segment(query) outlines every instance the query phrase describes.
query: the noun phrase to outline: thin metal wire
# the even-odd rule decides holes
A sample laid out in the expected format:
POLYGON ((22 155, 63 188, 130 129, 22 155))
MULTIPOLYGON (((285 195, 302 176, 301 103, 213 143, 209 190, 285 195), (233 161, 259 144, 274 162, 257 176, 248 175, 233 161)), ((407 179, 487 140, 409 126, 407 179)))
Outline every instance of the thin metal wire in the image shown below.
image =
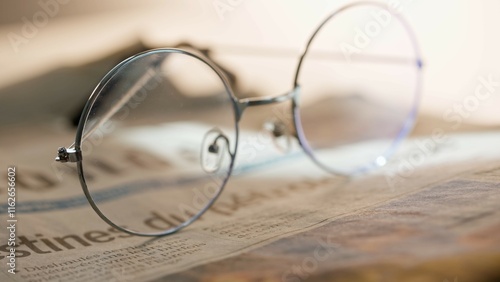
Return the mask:
MULTIPOLYGON (((117 112, 121 110, 123 106, 127 104, 132 98, 136 94, 146 85, 152 81, 156 75, 156 70, 153 68, 149 68, 139 79, 137 82, 135 82, 129 90, 115 102, 115 104, 104 113, 103 112, 103 117, 98 120, 98 122, 91 124, 82 137, 82 143, 88 138, 98 129, 112 118, 117 112)), ((75 143, 74 143, 68 147, 70 148, 74 148, 75 143)))
MULTIPOLYGON (((103 79, 96 88, 85 106, 77 131, 75 142, 71 147, 80 150, 81 144, 101 126, 110 119, 137 93, 155 77, 153 68, 147 69, 143 75, 133 85, 113 106, 104 113, 102 118, 85 131, 89 116, 97 99, 108 82, 119 72, 121 67, 141 56, 162 53, 175 53, 190 56, 209 66, 220 78, 233 104, 235 123, 235 143, 234 152, 229 152, 231 158, 229 168, 220 186, 218 191, 203 209, 186 221, 172 228, 160 232, 148 233, 131 230, 112 222, 99 208, 95 202, 88 188, 85 178, 83 164, 81 160, 77 162, 77 167, 81 186, 86 197, 95 212, 106 222, 113 227, 130 234, 142 236, 162 236, 176 232, 192 223, 210 208, 222 192, 232 172, 239 138, 239 121, 245 109, 250 106, 257 106, 292 101, 292 112, 297 139, 308 156, 322 168, 331 172, 328 167, 318 161, 308 144, 300 123, 299 103, 300 87, 298 79, 302 64, 311 43, 322 27, 332 18, 339 13, 349 8, 359 5, 374 5, 382 8, 381 4, 369 2, 363 2, 346 6, 333 13, 319 25, 309 40, 299 60, 293 86, 291 91, 282 95, 271 97, 261 97, 238 100, 235 96, 223 71, 206 57, 179 49, 155 49, 138 54, 124 61, 111 70, 103 79)), ((403 23, 408 30, 415 47, 416 59, 386 56, 381 58, 369 55, 360 55, 353 61, 377 63, 414 64, 421 70, 422 65, 420 54, 416 40, 409 26, 400 16, 396 15, 403 23)), ((418 100, 420 96, 421 76, 419 71, 419 81, 415 97, 415 104, 411 111, 405 124, 393 145, 397 145, 408 132, 413 124, 418 106, 418 100)), ((252 49, 252 53, 268 54, 270 56, 288 56, 292 51, 277 51, 270 49, 262 49, 258 50, 252 49)), ((340 59, 344 57, 340 54, 326 52, 313 55, 318 59, 340 59)), ((238 47, 239 52, 249 51, 238 47)))
MULTIPOLYGON (((238 55, 253 55, 261 57, 271 57, 275 58, 279 57, 284 58, 288 58, 300 56, 300 52, 293 49, 279 48, 269 48, 241 46, 219 45, 217 47, 211 50, 211 53, 217 53, 223 55, 229 54, 238 55)), ((414 59, 400 56, 385 56, 370 54, 353 54, 349 61, 351 63, 377 63, 386 64, 409 65, 414 65, 419 62, 414 59)), ((324 60, 345 61, 345 54, 340 52, 318 51, 318 50, 313 53, 308 54, 308 60, 324 60)))
MULTIPOLYGON (((384 9, 389 12, 392 16, 396 17, 405 29, 412 43, 415 58, 407 61, 415 66, 417 70, 417 85, 415 90, 412 108, 409 113, 397 136, 387 150, 381 154, 378 158, 372 162, 356 169, 346 172, 333 169, 322 162, 318 159, 309 143, 303 130, 300 117, 300 113, 298 109, 298 98, 294 99, 292 106, 292 110, 294 114, 294 124, 297 131, 297 136, 300 144, 312 161, 325 170, 333 174, 340 174, 342 175, 363 173, 372 168, 383 166, 376 160, 382 158, 386 159, 392 155, 396 148, 409 133, 413 127, 415 122, 420 103, 419 104, 422 86, 422 77, 421 72, 423 65, 421 57, 421 52, 417 41, 416 36, 404 17, 388 8, 386 5, 376 2, 362 1, 364 2, 357 2, 344 6, 328 16, 324 21, 320 23, 308 41, 300 58, 294 80, 294 87, 299 87, 299 78, 302 67, 306 57, 310 55, 309 50, 316 37, 325 25, 342 12, 358 6, 372 6, 384 9)), ((390 61, 388 62, 405 62, 398 59, 387 57, 383 57, 376 62, 390 61)))

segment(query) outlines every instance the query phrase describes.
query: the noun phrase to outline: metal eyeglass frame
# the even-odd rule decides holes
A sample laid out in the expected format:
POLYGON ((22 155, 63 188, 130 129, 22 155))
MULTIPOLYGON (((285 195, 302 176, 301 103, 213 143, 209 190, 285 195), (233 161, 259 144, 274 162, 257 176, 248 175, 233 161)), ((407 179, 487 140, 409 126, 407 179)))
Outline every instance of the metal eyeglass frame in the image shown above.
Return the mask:
MULTIPOLYGON (((299 78, 301 67, 312 43, 321 29, 333 18, 338 14, 353 7, 362 5, 373 6, 386 10, 399 20, 406 30, 412 42, 416 60, 412 62, 418 68, 417 81, 414 98, 414 102, 406 120, 398 135, 389 147, 380 157, 388 158, 411 130, 415 121, 419 105, 422 81, 421 70, 423 66, 419 49, 416 38, 410 26, 403 17, 389 9, 386 5, 375 2, 357 2, 343 7, 332 13, 317 27, 307 43, 301 55, 295 76, 292 90, 285 94, 272 97, 261 97, 240 99, 236 97, 224 72, 213 62, 202 54, 197 54, 180 49, 171 48, 150 50, 135 55, 123 61, 113 68, 101 81, 91 95, 84 108, 78 126, 75 141, 69 148, 60 147, 55 161, 77 163, 77 167, 80 183, 87 199, 94 210, 106 223, 119 230, 133 235, 144 236, 161 236, 171 234, 191 224, 210 208, 222 192, 232 172, 238 146, 239 134, 239 123, 246 108, 250 107, 280 103, 290 101, 295 131, 294 137, 298 140, 299 145, 313 162, 326 171, 335 174, 342 174, 323 165, 315 156, 305 136, 300 120, 299 101, 300 91, 299 78), (133 95, 126 94, 106 114, 97 124, 92 125, 91 129, 84 133, 87 120, 94 103, 108 80, 120 71, 121 67, 138 57, 154 52, 178 53, 189 56, 201 61, 213 70, 223 82, 225 89, 230 97, 233 105, 235 122, 235 140, 234 153, 228 148, 231 159, 229 168, 215 196, 208 202, 206 206, 188 220, 175 227, 164 231, 153 233, 144 233, 131 230, 116 224, 106 217, 96 204, 88 189, 83 170, 81 144, 97 128, 112 117, 133 95)), ((369 167, 365 167, 363 170, 383 165, 374 161, 369 167)), ((134 89, 139 85, 137 83, 130 89, 134 89)))

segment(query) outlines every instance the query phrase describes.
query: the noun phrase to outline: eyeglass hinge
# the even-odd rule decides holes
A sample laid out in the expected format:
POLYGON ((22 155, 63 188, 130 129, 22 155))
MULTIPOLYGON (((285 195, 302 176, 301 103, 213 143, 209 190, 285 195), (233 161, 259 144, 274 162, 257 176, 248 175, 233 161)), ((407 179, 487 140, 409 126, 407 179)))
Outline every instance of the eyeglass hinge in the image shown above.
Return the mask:
POLYGON ((58 150, 58 154, 56 158, 55 157, 55 161, 63 163, 70 162, 74 163, 75 162, 81 161, 82 159, 81 151, 73 148, 68 149, 64 147, 60 147, 58 150))

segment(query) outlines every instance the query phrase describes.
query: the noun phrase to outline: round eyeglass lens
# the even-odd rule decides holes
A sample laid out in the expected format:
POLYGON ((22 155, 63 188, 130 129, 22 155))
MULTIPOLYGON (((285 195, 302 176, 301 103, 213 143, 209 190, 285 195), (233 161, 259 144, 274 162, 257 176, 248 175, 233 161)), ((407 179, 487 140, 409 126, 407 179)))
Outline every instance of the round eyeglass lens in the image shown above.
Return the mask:
POLYGON ((124 61, 107 74, 93 93, 84 111, 85 122, 80 125, 76 145, 81 147, 83 158, 78 167, 83 174, 82 184, 91 204, 98 214, 110 224, 140 235, 155 235, 171 233, 190 223, 204 212, 218 196, 231 172, 237 140, 234 99, 227 84, 212 64, 197 56, 183 51, 170 49, 158 49, 139 54, 124 61))
POLYGON ((406 136, 413 126, 420 95, 421 61, 416 41, 408 25, 397 12, 377 4, 357 4, 344 7, 328 18, 312 37, 297 71, 295 84, 300 86, 300 110, 296 109, 296 122, 299 138, 305 150, 316 163, 330 172, 349 174, 363 172, 371 168, 384 165, 398 143, 406 136))

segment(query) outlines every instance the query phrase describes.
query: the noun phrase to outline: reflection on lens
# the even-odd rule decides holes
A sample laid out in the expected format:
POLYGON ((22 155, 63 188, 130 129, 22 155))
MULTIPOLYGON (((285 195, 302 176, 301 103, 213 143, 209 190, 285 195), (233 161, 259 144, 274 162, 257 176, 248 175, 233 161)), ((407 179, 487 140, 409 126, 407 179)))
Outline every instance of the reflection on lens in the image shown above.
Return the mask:
POLYGON ((415 42, 406 24, 401 21, 400 16, 378 5, 362 5, 351 6, 338 12, 323 25, 313 39, 298 71, 296 84, 300 86, 300 113, 297 121, 299 133, 306 141, 302 141, 306 150, 319 165, 332 172, 349 173, 364 171, 375 166, 383 165, 397 144, 408 132, 412 125, 418 102, 420 81, 420 60, 415 42))
POLYGON ((223 80, 207 63, 189 54, 172 50, 154 50, 136 56, 120 64, 105 77, 93 95, 88 113, 88 119, 84 126, 81 146, 83 157, 82 166, 89 194, 101 214, 114 224, 140 234, 155 234, 173 231, 182 226, 204 211, 218 195, 230 172, 237 139, 234 108, 234 102, 223 80), (205 145, 207 136, 213 135, 214 129, 224 138, 212 141, 220 147, 212 161, 210 169, 206 169, 207 163, 201 157, 210 153, 205 145), (217 166, 214 170, 214 159, 217 166))

